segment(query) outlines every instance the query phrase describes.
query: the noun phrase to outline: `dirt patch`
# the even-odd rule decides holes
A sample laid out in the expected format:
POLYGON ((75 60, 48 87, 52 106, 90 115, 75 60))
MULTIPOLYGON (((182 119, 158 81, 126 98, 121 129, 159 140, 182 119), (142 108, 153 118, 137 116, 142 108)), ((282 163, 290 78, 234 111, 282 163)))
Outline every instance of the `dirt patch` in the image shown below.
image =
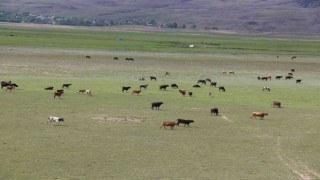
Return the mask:
POLYGON ((144 118, 138 117, 123 116, 119 117, 110 117, 103 115, 98 115, 93 117, 92 116, 92 120, 94 120, 98 122, 125 122, 123 121, 130 122, 136 122, 134 123, 144 122, 144 118))

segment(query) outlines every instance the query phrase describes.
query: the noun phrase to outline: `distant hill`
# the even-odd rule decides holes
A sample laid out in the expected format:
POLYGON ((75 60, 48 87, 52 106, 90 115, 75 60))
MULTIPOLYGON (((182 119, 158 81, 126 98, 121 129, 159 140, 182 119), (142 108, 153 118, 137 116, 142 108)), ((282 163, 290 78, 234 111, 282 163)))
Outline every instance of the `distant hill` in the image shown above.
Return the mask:
POLYGON ((40 0, 0 0, 0 11, 7 11, 17 13, 21 13, 28 12, 34 14, 40 14, 49 16, 76 17, 87 19, 94 19, 105 20, 111 25, 120 24, 138 24, 176 28, 218 30, 226 30, 249 33, 295 34, 320 34, 320 0, 160 0, 77 0, 40 0))

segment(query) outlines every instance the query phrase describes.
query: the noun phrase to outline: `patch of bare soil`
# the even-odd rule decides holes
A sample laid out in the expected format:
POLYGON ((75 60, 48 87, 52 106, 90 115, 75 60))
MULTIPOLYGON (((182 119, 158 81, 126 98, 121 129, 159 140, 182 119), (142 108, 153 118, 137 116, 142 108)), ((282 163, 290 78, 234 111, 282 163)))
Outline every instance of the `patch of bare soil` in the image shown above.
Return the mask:
POLYGON ((110 121, 113 122, 125 122, 123 121, 129 122, 133 122, 137 123, 144 122, 144 119, 140 117, 132 117, 126 116, 114 117, 110 117, 103 115, 97 115, 93 117, 92 118, 92 119, 98 122, 102 122, 101 123, 110 121))

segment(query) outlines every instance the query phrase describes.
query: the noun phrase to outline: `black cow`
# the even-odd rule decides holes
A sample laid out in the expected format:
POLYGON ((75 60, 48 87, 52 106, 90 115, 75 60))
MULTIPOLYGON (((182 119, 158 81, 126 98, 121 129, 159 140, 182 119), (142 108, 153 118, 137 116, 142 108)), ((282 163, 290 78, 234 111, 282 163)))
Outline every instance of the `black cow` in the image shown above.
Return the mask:
POLYGON ((160 90, 166 90, 167 87, 169 87, 169 85, 161 85, 159 86, 160 90))
POLYGON ((159 110, 160 106, 164 103, 162 102, 153 102, 151 105, 152 110, 155 108, 159 110))
POLYGON ((122 88, 122 92, 126 91, 127 93, 127 89, 128 90, 132 87, 128 86, 123 86, 122 88))
POLYGON ((61 93, 65 92, 64 91, 63 89, 58 90, 60 89, 56 90, 56 92, 61 93))
POLYGON ((1 81, 1 89, 3 89, 3 87, 12 86, 14 90, 15 87, 17 87, 19 86, 15 83, 10 82, 12 81, 5 82, 7 81, 1 81))
POLYGON ((209 78, 207 78, 206 81, 211 83, 211 79, 209 78))
POLYGON ((43 89, 45 90, 53 90, 53 86, 49 86, 45 88, 43 89))
POLYGON ((90 59, 92 57, 88 55, 84 56, 88 59, 90 59))
POLYGON ((113 60, 119 60, 119 58, 118 57, 114 57, 113 60))
POLYGON ((211 81, 210 86, 212 86, 216 87, 217 83, 218 82, 212 82, 211 81))
POLYGON ((150 80, 152 81, 153 80, 157 81, 157 78, 154 76, 150 76, 150 80))
POLYGON ((176 84, 171 84, 171 88, 178 88, 178 85, 176 84))
POLYGON ((192 92, 188 92, 189 97, 190 97, 194 94, 192 92))
POLYGON ((193 85, 194 88, 200 88, 202 86, 195 84, 197 85, 193 85))
POLYGON ((220 91, 225 92, 225 90, 224 86, 220 86, 219 89, 219 93, 220 91))
POLYGON ((125 60, 130 61, 134 61, 134 59, 132 58, 125 58, 125 60))
POLYGON ((298 79, 297 78, 296 83, 301 83, 302 79, 298 79))
POLYGON ((140 89, 143 88, 146 90, 146 89, 148 86, 148 84, 142 84, 141 86, 140 84, 140 89))
POLYGON ((198 80, 199 81, 196 83, 200 84, 198 83, 205 84, 206 84, 206 80, 198 80))
POLYGON ((292 76, 286 76, 285 79, 288 80, 289 78, 289 80, 293 78, 292 76))
POLYGON ((146 78, 143 77, 139 78, 139 81, 145 81, 145 79, 146 78))
POLYGON ((188 126, 188 128, 190 123, 194 123, 194 121, 192 120, 178 119, 177 118, 176 125, 179 126, 179 124, 184 124, 184 128, 187 124, 188 126))
POLYGON ((291 72, 295 72, 295 69, 291 69, 291 72))
POLYGON ((73 85, 71 84, 63 84, 62 87, 63 88, 69 89, 69 86, 73 85))
POLYGON ((274 78, 279 80, 283 77, 282 76, 278 75, 280 76, 277 76, 274 78))
POLYGON ((213 114, 216 116, 218 116, 219 110, 218 112, 218 108, 214 107, 216 108, 212 108, 211 111, 211 117, 212 115, 213 114))

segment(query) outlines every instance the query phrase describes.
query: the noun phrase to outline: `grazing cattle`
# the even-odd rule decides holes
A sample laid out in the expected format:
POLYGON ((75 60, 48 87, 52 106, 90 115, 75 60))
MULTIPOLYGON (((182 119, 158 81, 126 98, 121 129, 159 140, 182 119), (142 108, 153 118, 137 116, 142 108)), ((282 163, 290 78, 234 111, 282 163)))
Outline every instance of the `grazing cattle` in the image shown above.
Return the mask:
POLYGON ((146 89, 148 86, 148 84, 142 84, 141 86, 140 84, 140 89, 143 88, 146 90, 146 89))
POLYGON ((206 81, 211 83, 211 79, 209 78, 207 78, 206 81))
POLYGON ((62 87, 63 88, 69 89, 69 86, 73 85, 71 84, 63 84, 62 87))
POLYGON ((275 79, 279 80, 283 77, 279 75, 280 76, 276 76, 275 79))
POLYGON ((230 71, 229 74, 230 76, 231 74, 234 75, 235 74, 234 71, 230 71))
POLYGON ((150 76, 150 80, 152 81, 153 80, 157 81, 157 78, 154 76, 150 76))
POLYGON ((48 119, 47 124, 50 123, 58 124, 60 122, 64 122, 64 119, 60 117, 57 117, 52 116, 48 117, 48 119))
POLYGON ((13 89, 16 89, 14 88, 19 86, 15 83, 10 82, 12 81, 5 82, 7 81, 1 81, 1 89, 3 89, 3 87, 12 86, 13 86, 13 89))
POLYGON ((193 93, 192 92, 188 92, 189 97, 192 97, 193 93))
POLYGON ((219 93, 220 91, 225 92, 225 90, 224 86, 220 86, 219 89, 219 93))
POLYGON ((253 118, 260 117, 262 119, 265 117, 263 116, 268 116, 268 113, 262 112, 253 112, 251 117, 249 118, 255 117, 253 118))
POLYGON ((6 93, 9 89, 10 93, 13 88, 14 90, 14 86, 6 86, 6 93))
POLYGON ((211 117, 212 115, 213 114, 216 116, 218 116, 219 112, 218 108, 215 107, 211 109, 211 117))
POLYGON ((225 71, 223 71, 222 74, 227 74, 227 72, 225 71))
POLYGON ((291 59, 292 60, 298 57, 296 56, 292 56, 291 59))
POLYGON ((54 100, 57 95, 60 99, 60 96, 65 92, 61 91, 63 92, 54 92, 54 100))
POLYGON ((195 84, 197 85, 193 85, 194 88, 200 88, 202 86, 195 84))
POLYGON ((169 76, 171 74, 169 72, 165 72, 165 75, 169 76))
POLYGON ((273 101, 272 104, 273 107, 276 107, 281 108, 281 102, 277 101, 273 101))
POLYGON ((134 90, 133 89, 132 94, 136 94, 139 95, 141 91, 142 90, 134 90))
POLYGON ((288 80, 289 78, 289 80, 293 78, 292 76, 286 76, 285 79, 288 80))
POLYGON ((163 121, 162 126, 161 125, 160 130, 163 126, 166 130, 167 125, 168 127, 169 125, 171 129, 174 129, 172 128, 178 124, 176 122, 168 121, 163 121))
POLYGON ((298 79, 297 78, 296 83, 301 83, 302 79, 298 79))
POLYGON ((128 86, 123 86, 122 88, 122 92, 126 91, 126 92, 132 87, 128 86))
POLYGON ((64 90, 62 89, 58 90, 55 91, 57 92, 64 92, 64 90))
POLYGON ((89 59, 92 57, 88 55, 87 56, 86 54, 86 58, 89 59))
POLYGON ((145 81, 145 79, 146 78, 143 77, 139 78, 139 81, 145 81))
POLYGON ((259 76, 256 78, 259 80, 261 80, 261 77, 259 76))
POLYGON ((262 89, 262 91, 269 91, 270 93, 271 89, 267 86, 264 86, 262 89))
POLYGON ((132 58, 125 58, 125 60, 130 61, 134 61, 134 59, 132 58))
POLYGON ((49 86, 45 88, 43 89, 45 90, 53 90, 53 86, 49 86))
POLYGON ((291 69, 291 72, 295 72, 295 69, 291 69))
POLYGON ((184 128, 187 124, 188 126, 188 128, 190 123, 194 123, 194 121, 192 120, 178 119, 177 118, 176 125, 179 126, 179 124, 184 124, 184 128))
POLYGON ((162 102, 153 102, 151 105, 152 110, 155 108, 159 110, 160 106, 164 103, 162 102))
POLYGON ((118 57, 114 57, 113 60, 119 60, 119 58, 118 57))
POLYGON ((198 80, 199 81, 196 83, 200 84, 198 83, 205 84, 206 84, 206 80, 198 80))
POLYGON ((293 76, 293 73, 289 72, 288 75, 289 76, 293 76))
POLYGON ((266 80, 267 82, 268 79, 271 80, 271 76, 267 76, 265 77, 261 77, 261 80, 266 80))
POLYGON ((177 90, 184 96, 185 96, 186 92, 186 90, 182 89, 177 90))
POLYGON ((171 88, 178 88, 178 85, 176 84, 171 84, 171 88))
POLYGON ((86 91, 86 89, 81 89, 77 92, 80 93, 85 93, 86 91))
POLYGON ((166 90, 167 87, 169 87, 169 85, 160 85, 159 88, 161 90, 166 90))
POLYGON ((216 87, 217 83, 218 82, 212 82, 211 81, 210 86, 212 86, 216 87))

